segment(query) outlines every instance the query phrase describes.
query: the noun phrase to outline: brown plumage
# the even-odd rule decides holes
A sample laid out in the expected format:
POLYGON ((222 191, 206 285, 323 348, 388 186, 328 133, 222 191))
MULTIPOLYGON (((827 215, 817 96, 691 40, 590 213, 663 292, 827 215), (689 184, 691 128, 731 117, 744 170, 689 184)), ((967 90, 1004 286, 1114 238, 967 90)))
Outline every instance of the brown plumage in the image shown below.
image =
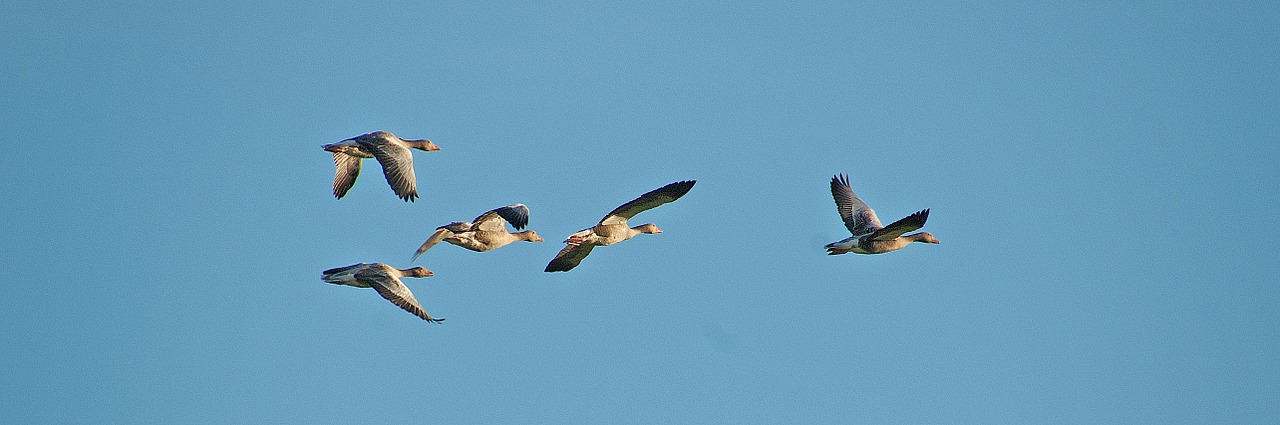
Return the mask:
POLYGON ((519 240, 534 242, 540 242, 544 240, 531 230, 520 232, 508 232, 505 227, 505 223, 510 223, 517 230, 524 228, 527 224, 530 210, 523 204, 515 204, 494 209, 484 213, 471 222, 455 222, 439 227, 416 251, 412 259, 415 259, 433 246, 443 241, 474 251, 483 252, 499 248, 519 240))
POLYGON ((328 283, 364 288, 372 288, 383 297, 397 306, 424 320, 434 323, 443 322, 445 318, 433 318, 423 309, 412 293, 399 278, 406 277, 426 277, 433 276, 433 272, 421 267, 416 267, 409 269, 397 269, 383 263, 359 263, 353 265, 326 270, 322 272, 322 280, 328 283))
POLYGON ((441 150, 432 141, 424 139, 416 140, 402 139, 388 132, 376 131, 323 146, 326 151, 332 152, 336 170, 333 186, 333 192, 336 198, 342 198, 352 187, 360 172, 362 160, 366 158, 376 158, 383 168, 385 178, 397 196, 406 201, 413 201, 417 198, 416 181, 413 164, 413 156, 410 149, 429 151, 441 150))
POLYGON ((649 223, 633 227, 628 226, 627 221, 639 213, 676 200, 688 193, 696 182, 691 180, 672 183, 644 194, 639 197, 616 208, 604 217, 597 225, 572 234, 565 241, 566 245, 547 266, 544 272, 569 271, 581 263, 590 253, 594 247, 612 245, 631 238, 641 233, 657 234, 662 232, 655 224, 649 223))
POLYGON ((837 175, 832 178, 830 185, 832 195, 837 206, 837 210, 847 228, 853 236, 837 242, 825 245, 829 255, 836 255, 850 252, 860 254, 880 254, 900 249, 913 242, 940 243, 931 234, 924 232, 903 236, 904 233, 922 228, 929 217, 929 209, 922 210, 892 223, 888 226, 882 226, 874 211, 853 192, 849 184, 847 175, 837 175))

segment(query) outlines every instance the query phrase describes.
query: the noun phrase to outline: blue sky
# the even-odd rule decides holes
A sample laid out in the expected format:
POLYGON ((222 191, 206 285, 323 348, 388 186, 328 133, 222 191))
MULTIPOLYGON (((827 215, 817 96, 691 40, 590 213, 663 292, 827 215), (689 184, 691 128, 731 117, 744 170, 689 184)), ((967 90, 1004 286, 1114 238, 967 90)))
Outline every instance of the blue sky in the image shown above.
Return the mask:
POLYGON ((0 301, 1 423, 232 423, 236 422, 643 423, 1268 423, 1280 415, 1280 257, 1271 217, 1280 202, 1277 7, 1268 2, 896 3, 577 2, 556 4, 445 2, 126 2, 93 5, 0 0, 0 127, 12 148, 0 160, 6 185, 0 231, 11 283, 0 301), (377 173, 367 172, 342 201, 330 195, 333 165, 320 145, 375 130, 434 140, 443 151, 414 153, 421 199, 401 203, 377 173), (880 256, 825 256, 821 244, 846 238, 826 184, 835 173, 848 173, 854 189, 886 222, 931 207, 927 229, 942 241, 880 256), (636 217, 666 231, 598 250, 572 273, 542 273, 562 239, 644 192, 686 178, 700 181, 687 197, 636 217), (519 201, 532 209, 530 225, 548 240, 481 253, 440 245, 411 265, 408 258, 434 227, 519 201), (320 270, 360 262, 426 266, 437 276, 405 281, 442 326, 427 325, 368 291, 322 283, 320 270))

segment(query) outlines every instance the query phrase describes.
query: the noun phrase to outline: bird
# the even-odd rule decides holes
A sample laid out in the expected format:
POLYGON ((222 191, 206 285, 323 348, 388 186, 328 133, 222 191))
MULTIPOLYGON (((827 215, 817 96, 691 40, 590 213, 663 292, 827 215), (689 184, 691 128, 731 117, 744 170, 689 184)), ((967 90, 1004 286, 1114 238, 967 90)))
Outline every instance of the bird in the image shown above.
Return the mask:
POLYGON ((529 216, 529 208, 519 203, 494 209, 480 215, 471 222, 455 222, 439 227, 416 251, 413 257, 413 261, 441 240, 477 252, 490 251, 507 245, 515 241, 541 242, 544 240, 532 230, 517 232, 507 232, 504 223, 509 223, 517 230, 523 229, 527 224, 529 216))
POLYGON ((831 192, 842 220, 852 236, 843 240, 825 245, 828 255, 837 255, 851 252, 858 254, 879 254, 898 250, 914 242, 940 244, 938 240, 927 231, 903 236, 904 233, 914 231, 923 227, 929 215, 929 209, 922 210, 892 223, 888 226, 883 226, 872 209, 853 192, 849 184, 847 175, 835 175, 830 182, 831 192))
POLYGON ((627 240, 639 234, 658 234, 663 232, 654 224, 650 223, 628 228, 627 221, 639 213, 676 200, 688 193, 697 181, 690 180, 672 183, 644 194, 637 198, 618 207, 605 216, 600 222, 591 228, 585 229, 571 235, 563 242, 567 244, 545 268, 545 272, 569 271, 579 265, 583 259, 587 257, 595 246, 608 246, 627 240))
POLYGON ((411 148, 426 151, 436 151, 441 149, 431 141, 424 139, 414 140, 402 139, 389 132, 375 131, 322 146, 324 150, 332 152, 336 170, 332 189, 335 197, 341 199, 353 185, 360 172, 362 160, 366 158, 376 158, 381 165, 387 181, 397 196, 407 202, 413 201, 418 197, 411 148))
POLYGON ((353 265, 326 270, 322 272, 322 280, 328 283, 351 286, 359 288, 373 288, 384 298, 401 308, 428 322, 435 323, 443 322, 445 318, 434 318, 425 311, 408 288, 399 278, 406 277, 429 277, 435 274, 424 267, 416 267, 409 269, 398 269, 384 263, 358 263, 353 265))

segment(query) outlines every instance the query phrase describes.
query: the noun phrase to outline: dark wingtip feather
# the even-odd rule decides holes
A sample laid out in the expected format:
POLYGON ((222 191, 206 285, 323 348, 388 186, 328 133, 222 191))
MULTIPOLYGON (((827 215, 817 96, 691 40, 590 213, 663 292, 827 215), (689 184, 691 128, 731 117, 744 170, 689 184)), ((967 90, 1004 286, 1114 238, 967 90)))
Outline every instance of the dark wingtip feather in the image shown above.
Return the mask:
POLYGON ((361 263, 357 263, 357 264, 346 266, 333 268, 325 270, 321 273, 324 275, 328 275, 340 272, 346 270, 363 265, 361 263))
POLYGON ((571 270, 577 265, 572 265, 564 264, 560 262, 554 260, 548 264, 544 270, 544 272, 566 272, 571 270))
POLYGON ((517 230, 523 229, 527 225, 530 213, 528 207, 522 204, 514 204, 508 206, 499 208, 495 210, 497 214, 513 226, 517 230))
MULTIPOLYGON (((927 220, 929 215, 929 209, 924 209, 908 216, 899 221, 905 224, 911 224, 917 227, 923 227, 927 220)), ((893 224, 890 225, 892 228, 893 224)))
POLYGON ((660 192, 677 199, 688 193, 696 183, 696 180, 686 180, 672 183, 664 186, 652 192, 660 192))
POLYGON ((840 193, 846 192, 846 190, 851 191, 851 187, 849 183, 847 174, 838 174, 833 176, 830 183, 830 189, 832 194, 836 199, 838 205, 839 203, 840 193))

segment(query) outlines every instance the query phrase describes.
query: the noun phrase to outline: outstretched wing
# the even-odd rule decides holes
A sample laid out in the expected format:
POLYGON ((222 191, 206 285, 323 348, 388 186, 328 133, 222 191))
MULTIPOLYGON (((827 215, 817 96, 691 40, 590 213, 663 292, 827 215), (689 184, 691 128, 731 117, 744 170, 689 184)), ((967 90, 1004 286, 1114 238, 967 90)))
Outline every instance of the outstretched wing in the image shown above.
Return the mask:
POLYGON ((470 227, 469 223, 455 222, 448 225, 439 227, 416 251, 411 261, 415 260, 429 249, 443 240, 453 235, 454 233, 467 231, 470 227))
POLYGON ((529 214, 529 210, 524 204, 514 204, 489 211, 481 215, 474 220, 473 224, 474 230, 485 231, 494 231, 499 232, 506 231, 504 223, 509 222, 517 230, 522 229, 527 225, 529 214))
POLYGON ((332 189, 336 198, 342 198, 349 190, 353 185, 360 172, 362 159, 359 157, 338 152, 333 152, 333 159, 336 166, 336 171, 332 189))
POLYGON ((583 243, 576 245, 570 244, 563 248, 544 270, 546 272, 568 271, 579 265, 583 259, 587 257, 595 246, 594 244, 583 243))
POLYGON ((685 195, 694 185, 696 181, 691 180, 672 183, 644 194, 639 197, 616 208, 607 215, 599 223, 603 225, 618 224, 626 224, 627 220, 642 212, 673 201, 685 195))
POLYGON ((381 270, 372 269, 355 274, 358 280, 368 284, 384 298, 401 308, 424 320, 435 323, 442 322, 444 318, 434 319, 424 310, 408 288, 400 280, 381 270))
POLYGON ((847 229, 855 236, 861 236, 875 231, 883 227, 872 209, 853 192, 849 184, 847 175, 841 175, 833 176, 831 183, 831 192, 837 206, 838 211, 847 229))
POLYGON ((898 220, 883 228, 875 231, 870 235, 872 240, 890 240, 898 237, 907 232, 913 231, 922 228, 927 220, 929 213, 929 209, 925 209, 898 220))
POLYGON ((331 275, 336 274, 358 268, 366 266, 366 264, 362 263, 357 263, 357 264, 325 270, 322 273, 322 275, 331 275))
POLYGON ((407 201, 412 201, 417 197, 416 184, 416 178, 414 173, 412 152, 408 148, 394 143, 377 143, 367 142, 360 145, 367 150, 380 162, 387 181, 397 196, 407 201))

